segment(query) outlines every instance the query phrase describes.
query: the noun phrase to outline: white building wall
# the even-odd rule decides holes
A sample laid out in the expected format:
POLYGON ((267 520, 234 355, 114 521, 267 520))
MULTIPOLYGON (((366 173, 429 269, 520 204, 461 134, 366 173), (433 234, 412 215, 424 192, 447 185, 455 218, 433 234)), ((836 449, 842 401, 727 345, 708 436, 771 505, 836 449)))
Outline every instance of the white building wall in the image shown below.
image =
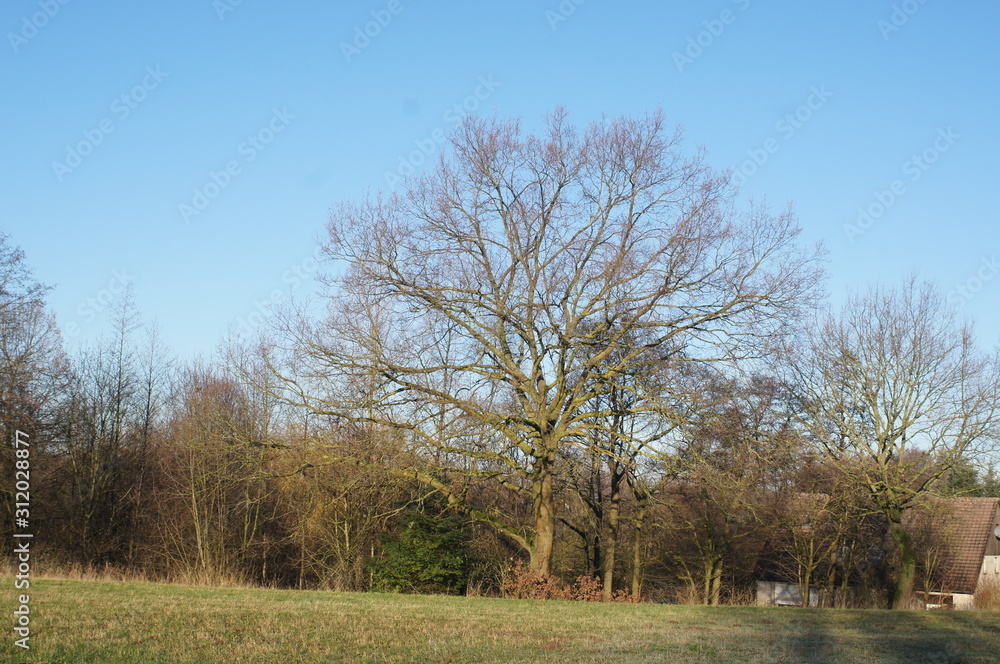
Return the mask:
MULTIPOLYGON (((802 606, 802 601, 797 583, 758 581, 756 604, 760 606, 802 606)), ((818 607, 818 589, 812 586, 809 591, 809 606, 818 607)))
POLYGON ((971 610, 973 607, 973 595, 957 593, 953 595, 953 608, 956 610, 971 610))
POLYGON ((980 578, 980 582, 991 579, 1000 580, 1000 556, 985 556, 983 562, 980 578))

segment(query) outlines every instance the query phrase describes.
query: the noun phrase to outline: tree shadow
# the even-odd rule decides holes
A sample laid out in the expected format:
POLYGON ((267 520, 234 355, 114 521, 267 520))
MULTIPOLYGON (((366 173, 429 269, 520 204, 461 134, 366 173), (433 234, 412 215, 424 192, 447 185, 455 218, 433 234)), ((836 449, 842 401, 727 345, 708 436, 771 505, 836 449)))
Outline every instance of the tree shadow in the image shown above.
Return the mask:
POLYGON ((875 645, 869 648, 873 661, 888 664, 911 664, 947 662, 951 664, 985 664, 986 660, 969 653, 970 649, 980 650, 972 642, 972 634, 980 630, 978 621, 953 614, 935 615, 910 611, 847 611, 835 622, 817 621, 811 631, 821 633, 820 641, 826 648, 819 652, 807 642, 798 643, 798 654, 802 656, 801 661, 843 661, 837 659, 838 642, 848 651, 852 640, 862 640, 875 645))

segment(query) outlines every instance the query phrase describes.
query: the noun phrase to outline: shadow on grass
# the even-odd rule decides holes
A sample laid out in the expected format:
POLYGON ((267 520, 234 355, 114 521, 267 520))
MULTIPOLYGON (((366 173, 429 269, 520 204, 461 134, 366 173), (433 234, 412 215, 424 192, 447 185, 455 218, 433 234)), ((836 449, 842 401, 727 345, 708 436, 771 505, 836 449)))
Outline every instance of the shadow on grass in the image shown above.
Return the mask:
POLYGON ((906 611, 887 611, 850 614, 850 619, 845 623, 845 627, 881 645, 878 649, 879 661, 888 664, 913 664, 927 662, 947 662, 953 664, 984 664, 1000 661, 997 657, 996 643, 990 646, 989 639, 983 639, 989 634, 977 617, 949 612, 933 613, 906 611), (987 654, 992 650, 993 658, 985 659, 975 653, 987 654))
POLYGON ((762 634, 761 642, 769 641, 773 656, 772 661, 832 663, 855 662, 878 664, 1000 664, 1000 623, 996 615, 949 612, 930 614, 922 612, 862 611, 839 611, 835 613, 822 609, 790 609, 782 609, 781 619, 760 621, 776 631, 769 638, 762 634))
POLYGON ((792 657, 792 661, 801 662, 839 662, 843 660, 839 651, 839 639, 819 609, 800 609, 788 608, 783 610, 795 615, 786 622, 788 633, 785 646, 792 657))

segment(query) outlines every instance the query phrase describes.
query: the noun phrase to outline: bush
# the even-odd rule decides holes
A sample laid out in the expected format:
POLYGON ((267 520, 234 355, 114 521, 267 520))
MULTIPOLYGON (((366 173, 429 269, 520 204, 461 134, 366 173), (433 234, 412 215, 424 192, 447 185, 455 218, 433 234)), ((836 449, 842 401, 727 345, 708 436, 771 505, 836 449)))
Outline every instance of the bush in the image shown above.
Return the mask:
POLYGON ((973 599, 973 606, 976 610, 995 611, 1000 611, 1000 582, 992 580, 987 581, 985 580, 979 584, 973 599))
POLYGON ((401 516, 402 527, 399 533, 385 537, 383 541, 383 557, 368 559, 368 566, 372 576, 373 589, 385 592, 460 594, 465 585, 467 576, 467 559, 461 521, 456 516, 429 515, 417 510, 409 510, 401 516))
MULTIPOLYGON (((501 586, 502 597, 514 599, 550 599, 597 602, 604 601, 601 582, 596 577, 580 575, 573 584, 565 584, 553 575, 540 575, 529 569, 523 561, 517 560, 510 569, 501 586)), ((632 596, 627 590, 619 590, 612 595, 611 602, 638 602, 640 598, 632 596)))

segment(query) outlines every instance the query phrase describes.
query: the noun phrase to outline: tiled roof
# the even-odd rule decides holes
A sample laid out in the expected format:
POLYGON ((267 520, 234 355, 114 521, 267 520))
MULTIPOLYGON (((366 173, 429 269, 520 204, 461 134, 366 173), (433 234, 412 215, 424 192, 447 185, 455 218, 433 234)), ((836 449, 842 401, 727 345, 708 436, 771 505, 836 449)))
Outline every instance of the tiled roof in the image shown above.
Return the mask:
POLYGON ((941 584, 945 592, 972 594, 975 592, 987 543, 993 535, 996 514, 1000 500, 996 498, 953 498, 943 501, 948 506, 948 530, 954 533, 950 548, 950 554, 944 564, 941 584))

